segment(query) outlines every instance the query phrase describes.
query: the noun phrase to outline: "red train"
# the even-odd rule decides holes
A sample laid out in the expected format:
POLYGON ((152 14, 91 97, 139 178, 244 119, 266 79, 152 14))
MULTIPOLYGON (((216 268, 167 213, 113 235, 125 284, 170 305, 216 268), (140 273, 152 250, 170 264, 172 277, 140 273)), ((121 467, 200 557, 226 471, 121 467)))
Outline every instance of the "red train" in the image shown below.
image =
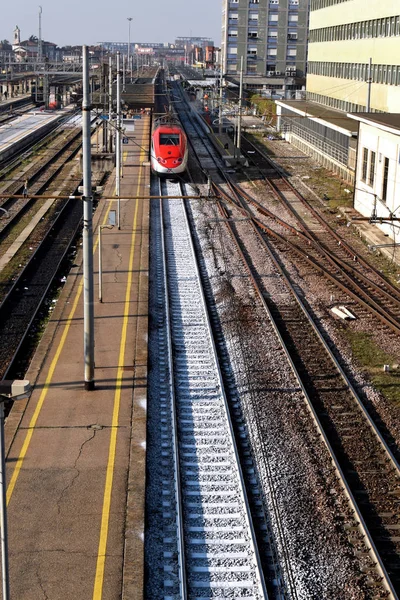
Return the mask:
POLYGON ((175 120, 168 118, 163 118, 156 121, 152 135, 151 150, 151 167, 154 172, 160 175, 176 174, 183 173, 186 169, 188 157, 188 149, 187 138, 180 124, 175 120))

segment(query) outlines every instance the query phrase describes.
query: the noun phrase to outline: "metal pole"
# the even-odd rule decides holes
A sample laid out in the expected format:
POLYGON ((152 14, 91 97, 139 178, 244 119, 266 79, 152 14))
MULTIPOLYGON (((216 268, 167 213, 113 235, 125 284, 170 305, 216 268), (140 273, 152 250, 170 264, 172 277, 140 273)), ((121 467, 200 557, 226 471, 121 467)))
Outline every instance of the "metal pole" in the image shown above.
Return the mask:
MULTIPOLYGON (((128 70, 131 74, 130 54, 130 37, 131 25, 132 17, 128 17, 127 19, 128 21, 128 56, 128 70)), ((129 81, 131 82, 131 78, 129 81)))
POLYGON ((368 73, 367 86, 367 101, 366 112, 370 112, 371 104, 371 95, 372 75, 372 58, 370 58, 369 61, 368 73))
POLYGON ((120 53, 118 50, 117 55, 117 117, 116 140, 115 148, 116 156, 116 194, 118 198, 117 217, 117 226, 120 230, 120 175, 121 153, 121 144, 120 125, 121 107, 120 105, 121 101, 120 94, 121 96, 120 87, 120 53))
POLYGON ((126 76, 126 56, 124 55, 122 56, 123 70, 123 80, 122 91, 125 92, 126 92, 125 84, 126 76))
POLYGON ((98 239, 98 253, 99 281, 99 301, 102 302, 102 248, 101 233, 102 227, 100 224, 99 228, 98 239))
POLYGON ((238 156, 240 159, 241 137, 241 129, 242 107, 243 85, 243 56, 241 56, 241 64, 240 77, 239 100, 239 111, 238 115, 237 136, 236 145, 238 149, 238 156))
POLYGON ((108 118, 108 129, 109 147, 108 151, 112 153, 112 149, 113 143, 112 145, 113 133, 111 124, 112 118, 112 58, 110 55, 109 60, 109 82, 108 80, 109 86, 109 102, 108 107, 109 111, 108 118))
POLYGON ((89 75, 88 47, 84 44, 83 49, 83 91, 82 114, 82 145, 83 167, 83 267, 84 293, 84 370, 85 390, 94 390, 94 294, 93 271, 93 230, 92 219, 93 205, 91 179, 91 135, 90 112, 89 75))
POLYGON ((220 76, 220 80, 219 101, 219 133, 222 134, 222 122, 223 114, 222 116, 223 104, 223 81, 222 68, 221 66, 220 76))
POLYGON ((3 399, 0 399, 0 470, 0 485, 1 489, 0 498, 0 505, 1 515, 0 519, 1 527, 1 541, 2 563, 2 586, 3 600, 9 600, 10 595, 9 582, 8 544, 7 511, 6 486, 5 444, 4 435, 4 403, 3 399))
POLYGON ((39 5, 39 30, 38 49, 38 62, 41 62, 42 60, 42 43, 41 24, 42 6, 39 5))

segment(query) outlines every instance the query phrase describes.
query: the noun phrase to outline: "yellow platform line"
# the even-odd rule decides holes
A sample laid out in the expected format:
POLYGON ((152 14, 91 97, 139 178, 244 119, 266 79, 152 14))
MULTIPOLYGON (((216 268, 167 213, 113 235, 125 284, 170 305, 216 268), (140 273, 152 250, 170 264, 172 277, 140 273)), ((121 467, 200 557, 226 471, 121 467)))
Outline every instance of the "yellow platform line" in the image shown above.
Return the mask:
MULTIPOLYGON (((105 487, 98 554, 93 595, 93 600, 101 600, 103 587, 107 543, 112 489, 118 427, 118 421, 123 377, 125 352, 129 314, 130 310, 130 303, 136 235, 137 219, 139 202, 137 199, 135 208, 128 272, 128 277, 126 290, 123 325, 121 339, 118 365, 117 382, 114 399, 114 406, 111 430, 108 462, 107 469, 105 487)), ((140 188, 142 176, 142 169, 140 169, 137 187, 137 196, 140 188)))
MULTIPOLYGON (((23 445, 16 462, 14 470, 7 489, 7 504, 9 503, 12 495, 32 438, 34 430, 50 386, 51 384, 55 369, 62 351, 79 302, 83 287, 83 277, 78 288, 74 302, 66 321, 65 327, 54 357, 50 365, 48 373, 37 405, 28 427, 27 433, 23 445)), ((103 222, 104 226, 108 221, 108 217, 111 206, 110 204, 107 209, 103 222)), ((98 240, 96 240, 93 250, 95 252, 98 244, 98 240)))

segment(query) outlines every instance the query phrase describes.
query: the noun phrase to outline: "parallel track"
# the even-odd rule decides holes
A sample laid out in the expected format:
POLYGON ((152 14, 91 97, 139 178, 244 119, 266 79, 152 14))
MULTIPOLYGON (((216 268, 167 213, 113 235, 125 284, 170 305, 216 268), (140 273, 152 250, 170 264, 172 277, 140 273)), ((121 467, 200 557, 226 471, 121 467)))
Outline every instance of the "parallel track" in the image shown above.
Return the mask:
MULTIPOLYGON (((368 542, 361 552, 370 557, 368 569, 368 581, 381 597, 397 598, 395 588, 400 589, 400 548, 396 532, 400 519, 397 497, 400 479, 399 465, 372 420, 304 305, 272 253, 273 259, 296 300, 288 314, 288 307, 276 305, 268 307, 263 293, 243 252, 240 240, 236 238, 229 223, 231 215, 222 209, 224 218, 240 250, 241 255, 253 278, 253 282, 281 341, 290 364, 297 376, 312 415, 331 453, 344 490, 357 516, 349 527, 354 530, 353 543, 358 546, 363 538, 368 542), (391 574, 394 584, 389 579, 387 571, 391 574)), ((253 216, 243 207, 243 211, 250 222, 253 216)), ((258 224, 253 220, 256 229, 258 224)))

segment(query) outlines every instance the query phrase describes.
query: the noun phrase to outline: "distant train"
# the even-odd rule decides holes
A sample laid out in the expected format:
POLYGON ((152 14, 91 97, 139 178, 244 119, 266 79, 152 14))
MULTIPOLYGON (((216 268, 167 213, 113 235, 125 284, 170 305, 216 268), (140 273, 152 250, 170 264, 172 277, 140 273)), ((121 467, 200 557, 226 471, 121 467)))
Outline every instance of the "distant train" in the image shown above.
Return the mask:
POLYGON ((167 116, 155 121, 152 137, 151 146, 151 167, 154 172, 160 175, 170 175, 182 173, 186 170, 188 158, 188 149, 187 138, 179 122, 172 117, 167 116))

